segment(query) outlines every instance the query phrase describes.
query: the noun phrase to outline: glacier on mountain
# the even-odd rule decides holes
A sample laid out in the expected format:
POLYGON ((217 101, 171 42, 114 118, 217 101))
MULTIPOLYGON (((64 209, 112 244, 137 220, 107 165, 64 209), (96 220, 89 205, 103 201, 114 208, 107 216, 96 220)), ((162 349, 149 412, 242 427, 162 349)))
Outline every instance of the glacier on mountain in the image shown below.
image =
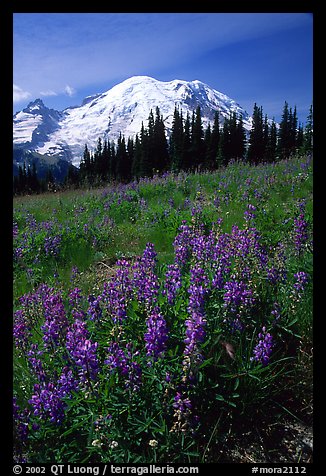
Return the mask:
POLYGON ((203 128, 213 121, 215 112, 219 110, 221 123, 231 113, 235 112, 238 117, 242 114, 244 127, 249 131, 251 126, 251 119, 246 111, 232 99, 198 80, 191 81, 175 80, 165 82, 146 76, 134 76, 118 84, 105 92, 86 97, 80 106, 70 107, 61 112, 48 109, 39 98, 31 103, 22 111, 15 114, 13 128, 13 141, 15 145, 23 149, 37 152, 44 155, 61 157, 78 166, 86 143, 91 151, 95 147, 99 137, 116 142, 121 132, 125 138, 133 137, 141 131, 142 122, 146 128, 150 111, 158 107, 163 118, 168 137, 171 130, 175 107, 179 108, 185 118, 188 112, 191 116, 193 111, 200 105, 203 128))

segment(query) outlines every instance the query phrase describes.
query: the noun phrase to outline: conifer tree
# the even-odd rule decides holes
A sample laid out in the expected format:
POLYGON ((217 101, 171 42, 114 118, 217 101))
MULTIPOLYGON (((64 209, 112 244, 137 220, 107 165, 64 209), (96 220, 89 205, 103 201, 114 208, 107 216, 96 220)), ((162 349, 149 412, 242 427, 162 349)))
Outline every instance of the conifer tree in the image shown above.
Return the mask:
POLYGON ((304 131, 304 152, 307 153, 311 153, 313 149, 313 106, 311 105, 310 107, 308 116, 304 131))
POLYGON ((196 110, 193 116, 191 133, 192 155, 192 162, 193 168, 197 168, 201 164, 203 163, 204 159, 204 135, 201 116, 201 111, 200 106, 197 106, 196 110))
POLYGON ((276 160, 277 142, 277 133, 276 124, 274 118, 273 118, 271 126, 269 127, 268 138, 265 151, 265 155, 264 159, 268 162, 273 162, 276 160))
POLYGON ((139 178, 140 178, 141 174, 141 170, 142 152, 142 148, 140 140, 138 136, 138 134, 137 133, 135 139, 134 143, 134 147, 131 172, 132 176, 132 177, 139 178))
POLYGON ((173 172, 179 171, 181 168, 183 160, 183 128, 182 113, 180 114, 178 109, 175 107, 172 125, 169 147, 171 164, 171 168, 173 172))
POLYGON ((246 149, 246 135, 243 123, 243 118, 241 114, 238 120, 237 120, 233 138, 230 139, 233 140, 235 144, 234 153, 233 157, 236 159, 243 159, 245 155, 246 149))
POLYGON ((126 149, 125 139, 120 132, 117 145, 116 160, 116 176, 118 181, 126 182, 130 181, 131 177, 131 164, 129 156, 126 149))
POLYGON ((184 124, 183 136, 182 151, 181 169, 185 171, 191 170, 190 169, 192 165, 191 160, 192 159, 191 152, 191 142, 190 121, 190 116, 188 111, 186 117, 184 124))
POLYGON ((210 148, 212 156, 211 155, 212 165, 212 169, 216 168, 217 164, 216 162, 218 153, 220 137, 219 111, 215 111, 211 137, 211 143, 210 148))
POLYGON ((252 125, 249 138, 248 157, 248 161, 252 164, 257 164, 263 159, 264 153, 264 139, 263 120, 263 116, 262 107, 258 107, 256 103, 254 105, 252 119, 252 125))
POLYGON ((139 166, 139 176, 144 177, 150 177, 152 174, 152 169, 150 153, 150 148, 149 135, 148 131, 144 126, 142 121, 141 131, 140 132, 141 154, 141 158, 139 166))
POLYGON ((290 114, 290 112, 288 103, 285 101, 282 115, 279 129, 278 138, 278 156, 281 160, 289 157, 291 150, 291 134, 292 110, 290 114))
POLYGON ((304 128, 302 123, 299 123, 297 132, 296 141, 296 149, 299 153, 303 153, 304 141, 304 128))
POLYGON ((229 162, 232 156, 232 146, 231 142, 230 123, 231 122, 230 117, 226 117, 223 124, 221 136, 220 137, 218 153, 218 167, 222 166, 226 166, 229 162))
POLYGON ((205 128, 204 137, 204 149, 205 153, 203 163, 205 169, 212 169, 213 153, 212 149, 211 148, 212 136, 211 127, 209 123, 206 129, 205 128))
POLYGON ((160 114, 160 111, 158 107, 156 107, 156 111, 154 123, 153 136, 154 145, 153 156, 153 170, 160 172, 167 169, 169 164, 168 146, 165 132, 165 128, 163 118, 160 114))
POLYGON ((291 110, 290 119, 290 123, 289 127, 290 131, 289 145, 290 149, 290 153, 294 153, 296 152, 297 138, 297 133, 298 123, 296 105, 294 108, 293 114, 291 110))

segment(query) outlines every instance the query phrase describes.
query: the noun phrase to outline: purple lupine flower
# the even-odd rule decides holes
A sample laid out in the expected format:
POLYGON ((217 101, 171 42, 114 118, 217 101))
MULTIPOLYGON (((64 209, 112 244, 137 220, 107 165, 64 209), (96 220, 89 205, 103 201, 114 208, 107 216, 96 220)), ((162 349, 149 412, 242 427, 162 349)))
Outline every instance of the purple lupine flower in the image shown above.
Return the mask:
POLYGON ((175 299, 176 295, 181 286, 181 271, 179 265, 175 263, 169 265, 165 277, 165 281, 164 288, 162 294, 167 296, 168 303, 173 306, 175 299))
POLYGON ((31 325, 29 321, 26 317, 24 310, 23 309, 15 311, 14 316, 13 334, 15 341, 15 346, 23 351, 27 351, 29 344, 29 339, 32 335, 31 330, 31 325))
POLYGON ((61 295, 59 293, 55 294, 51 294, 47 295, 43 301, 45 323, 40 327, 43 332, 43 339, 45 348, 53 344, 57 346, 60 342, 60 338, 64 337, 68 324, 68 322, 63 302, 61 295))
POLYGON ((100 305, 101 301, 101 297, 95 298, 95 296, 91 295, 90 294, 88 298, 89 306, 87 313, 90 317, 90 320, 95 321, 100 321, 103 312, 101 307, 100 305))
POLYGON ((294 293, 299 295, 302 291, 303 292, 308 282, 308 276, 306 272, 301 271, 295 274, 294 275, 294 279, 295 277, 296 281, 293 286, 294 293))
POLYGON ((298 205, 300 210, 300 213, 298 217, 294 219, 294 243, 296 251, 299 255, 302 252, 304 247, 308 241, 308 223, 305 219, 305 200, 301 200, 298 205))
POLYGON ((17 398, 13 396, 13 417, 14 429, 16 433, 19 443, 25 442, 28 438, 29 430, 30 412, 26 409, 22 411, 19 406, 17 402, 17 398))
POLYGON ((34 393, 29 401, 29 402, 33 408, 33 413, 41 419, 45 420, 49 419, 51 423, 61 424, 64 418, 65 403, 63 401, 60 397, 57 389, 52 382, 49 382, 42 385, 38 384, 34 384, 34 393))
POLYGON ((192 407, 192 405, 190 399, 186 397, 185 399, 180 392, 177 392, 176 396, 174 398, 173 408, 174 408, 182 412, 183 413, 185 413, 187 409, 191 409, 192 407))
POLYGON ((249 308, 253 305, 254 301, 252 290, 249 289, 247 284, 241 281, 232 280, 227 282, 224 286, 225 292, 223 298, 224 302, 224 306, 229 312, 236 314, 241 314, 242 310, 249 308))
POLYGON ((29 401, 34 410, 33 414, 44 420, 48 419, 53 423, 58 425, 62 423, 65 415, 65 410, 67 406, 64 399, 71 396, 71 391, 78 391, 78 381, 74 378, 72 370, 68 367, 64 367, 60 376, 56 383, 50 382, 44 382, 41 384, 34 384, 34 393, 29 401))
POLYGON ((39 350, 38 345, 39 344, 32 344, 30 349, 27 354, 29 364, 33 374, 36 376, 39 382, 45 382, 46 378, 46 373, 43 367, 43 365, 42 361, 39 357, 43 355, 43 352, 39 350))
POLYGON ((158 297, 159 285, 158 278, 155 273, 156 259, 157 254, 154 249, 154 244, 148 243, 141 258, 133 267, 134 272, 133 277, 133 284, 137 293, 137 297, 141 303, 145 304, 146 308, 149 309, 156 306, 158 297))
POLYGON ((54 236, 50 235, 45 238, 44 243, 44 249, 46 256, 57 256, 59 253, 60 245, 61 241, 61 237, 60 235, 56 235, 54 236))
POLYGON ((193 229, 187 225, 185 221, 183 221, 179 229, 179 233, 176 237, 173 243, 175 254, 175 261, 180 267, 185 266, 187 262, 190 254, 191 246, 190 242, 193 236, 193 229))
POLYGON ((168 334, 167 329, 166 322, 159 308, 155 306, 155 308, 151 310, 148 318, 146 322, 147 327, 147 331, 144 336, 146 350, 147 356, 150 356, 156 359, 162 355, 166 347, 166 342, 168 338, 168 334))
POLYGON ((174 417, 174 423, 171 429, 171 432, 184 432, 188 430, 191 426, 191 422, 192 404, 189 398, 184 396, 179 390, 174 397, 174 401, 172 405, 174 412, 173 419, 174 417))
POLYGON ((248 223, 254 220, 256 216, 254 212, 256 211, 256 207, 251 204, 249 204, 248 203, 247 208, 244 213, 244 217, 246 222, 248 223))
POLYGON ((102 301, 106 308, 114 323, 121 323, 127 316, 127 311, 128 305, 133 295, 132 282, 129 275, 130 271, 130 265, 128 261, 124 260, 117 261, 118 266, 115 277, 110 280, 109 282, 104 284, 104 289, 102 295, 97 298, 91 305, 90 309, 90 313, 93 313, 93 318, 99 318, 101 314, 99 306, 99 302, 102 301))
POLYGON ((185 321, 186 329, 184 343, 185 343, 183 365, 183 369, 186 380, 187 378, 191 381, 195 380, 197 367, 198 365, 203 359, 199 346, 203 341, 205 337, 205 333, 206 319, 204 309, 205 297, 208 291, 209 280, 201 266, 197 264, 190 269, 190 286, 188 290, 189 296, 188 312, 189 318, 185 321))
POLYGON ((274 325, 278 322, 281 317, 281 309, 280 305, 276 302, 275 302, 272 309, 271 314, 274 318, 272 325, 274 325))
POLYGON ((75 377, 72 370, 67 366, 65 366, 62 370, 62 372, 57 382, 59 393, 63 399, 63 397, 69 397, 71 396, 71 392, 75 392, 78 391, 79 387, 79 382, 75 377))
POLYGON ((141 379, 142 371, 140 365, 133 359, 138 356, 139 352, 137 350, 134 354, 132 351, 132 344, 126 344, 124 349, 116 342, 112 342, 108 348, 108 355, 103 364, 108 365, 110 372, 114 371, 115 369, 120 373, 124 380, 125 388, 129 389, 134 392, 138 391, 141 383, 141 379))
POLYGON ((82 298, 81 292, 82 293, 81 289, 77 288, 75 288, 69 291, 68 299, 71 306, 78 306, 82 298))
POLYGON ((78 270, 77 266, 73 266, 71 269, 70 280, 73 284, 76 281, 77 277, 80 273, 79 268, 78 270))
POLYGON ((258 343, 254 349, 253 354, 255 355, 250 359, 261 363, 265 367, 269 362, 270 358, 274 345, 273 338, 271 334, 267 332, 265 327, 263 327, 261 332, 258 335, 258 343))
POLYGON ((81 381, 84 382, 89 379, 95 380, 99 370, 99 365, 96 353, 98 345, 98 342, 92 342, 88 339, 89 335, 85 322, 78 319, 76 319, 72 326, 68 329, 66 337, 66 349, 68 350, 69 354, 73 361, 79 369, 79 376, 81 381))

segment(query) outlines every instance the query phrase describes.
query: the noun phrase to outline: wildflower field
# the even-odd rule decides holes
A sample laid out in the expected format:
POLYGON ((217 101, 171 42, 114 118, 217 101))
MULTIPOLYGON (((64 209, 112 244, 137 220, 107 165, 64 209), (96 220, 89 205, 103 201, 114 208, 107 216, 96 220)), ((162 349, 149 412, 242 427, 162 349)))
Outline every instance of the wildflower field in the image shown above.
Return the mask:
POLYGON ((279 162, 254 166, 235 162, 214 172, 190 174, 167 174, 127 184, 110 184, 102 189, 68 191, 14 199, 13 233, 14 291, 14 459, 18 462, 84 463, 88 462, 145 463, 229 462, 225 449, 239 429, 255 432, 288 416, 307 421, 311 416, 313 242, 312 237, 312 157, 300 156, 279 162))

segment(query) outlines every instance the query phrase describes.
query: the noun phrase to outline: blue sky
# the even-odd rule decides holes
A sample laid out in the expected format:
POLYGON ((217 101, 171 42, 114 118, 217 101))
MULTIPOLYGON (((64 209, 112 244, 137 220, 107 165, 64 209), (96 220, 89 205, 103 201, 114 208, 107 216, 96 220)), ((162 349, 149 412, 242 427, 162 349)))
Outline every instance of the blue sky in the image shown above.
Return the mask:
POLYGON ((79 105, 86 96, 108 90, 116 84, 134 75, 147 75, 163 81, 175 79, 192 80, 198 79, 234 99, 251 114, 255 102, 263 108, 263 112, 279 121, 285 100, 293 107, 297 106, 299 120, 305 122, 313 96, 313 15, 309 13, 15 13, 13 46, 14 112, 23 109, 32 99, 41 98, 47 106, 59 110, 75 105, 79 105))

